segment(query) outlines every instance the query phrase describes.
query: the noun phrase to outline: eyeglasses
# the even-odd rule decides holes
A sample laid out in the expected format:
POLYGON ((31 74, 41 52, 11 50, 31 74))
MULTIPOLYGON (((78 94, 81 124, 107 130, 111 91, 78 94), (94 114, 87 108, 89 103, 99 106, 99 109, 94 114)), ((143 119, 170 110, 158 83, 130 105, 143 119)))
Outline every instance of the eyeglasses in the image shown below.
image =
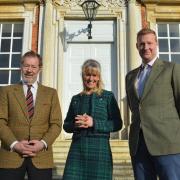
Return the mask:
POLYGON ((29 69, 30 68, 34 70, 38 69, 40 67, 38 66, 31 65, 25 64, 24 64, 21 66, 25 69, 29 69))

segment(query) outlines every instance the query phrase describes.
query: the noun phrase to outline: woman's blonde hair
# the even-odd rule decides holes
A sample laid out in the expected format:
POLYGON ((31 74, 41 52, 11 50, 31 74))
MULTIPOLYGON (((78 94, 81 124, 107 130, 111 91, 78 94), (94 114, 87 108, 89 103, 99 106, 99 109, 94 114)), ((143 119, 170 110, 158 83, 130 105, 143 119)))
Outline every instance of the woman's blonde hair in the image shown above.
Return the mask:
POLYGON ((85 74, 90 73, 94 73, 98 75, 99 76, 99 80, 97 84, 97 88, 96 88, 92 91, 95 92, 99 95, 101 94, 103 90, 103 85, 104 87, 101 75, 101 66, 99 62, 93 59, 89 59, 85 61, 82 66, 82 74, 83 88, 83 92, 81 93, 86 93, 87 91, 86 86, 84 84, 84 78, 85 74))

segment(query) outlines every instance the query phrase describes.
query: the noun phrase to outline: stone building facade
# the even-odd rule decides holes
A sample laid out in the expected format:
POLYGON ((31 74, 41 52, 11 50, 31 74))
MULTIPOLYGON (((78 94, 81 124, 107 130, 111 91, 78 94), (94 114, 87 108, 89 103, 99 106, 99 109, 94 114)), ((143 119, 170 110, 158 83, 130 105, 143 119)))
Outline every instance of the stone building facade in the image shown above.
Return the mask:
MULTIPOLYGON (((125 76, 128 71, 138 66, 141 62, 136 47, 136 33, 143 27, 149 27, 155 30, 158 34, 159 46, 159 57, 167 61, 172 61, 180 63, 180 0, 108 0, 96 0, 100 4, 95 21, 92 22, 92 39, 87 39, 87 27, 88 23, 80 5, 85 1, 83 0, 0 0, 0 86, 16 83, 20 80, 20 65, 19 61, 21 54, 31 49, 40 53, 43 58, 43 69, 39 81, 48 86, 55 87, 58 91, 64 119, 68 108, 71 97, 82 89, 80 72, 80 68, 84 60, 91 58, 97 59, 101 63, 102 67, 103 78, 105 83, 105 88, 113 91, 117 99, 121 112, 124 123, 123 129, 119 132, 112 135, 112 139, 126 141, 128 137, 128 129, 130 122, 129 111, 127 107, 125 88, 125 76)), ((59 148, 59 143, 72 137, 63 131, 54 146, 59 148)))

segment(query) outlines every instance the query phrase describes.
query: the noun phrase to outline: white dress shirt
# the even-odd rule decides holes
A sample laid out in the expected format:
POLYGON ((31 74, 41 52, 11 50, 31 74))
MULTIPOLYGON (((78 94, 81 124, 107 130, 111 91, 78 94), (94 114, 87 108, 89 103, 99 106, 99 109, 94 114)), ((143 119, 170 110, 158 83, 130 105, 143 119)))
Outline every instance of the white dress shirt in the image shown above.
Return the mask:
MULTIPOLYGON (((158 57, 159 56, 155 56, 155 58, 154 58, 149 62, 147 64, 152 67, 154 63, 158 57)), ((138 76, 139 78, 139 74, 141 70, 139 70, 139 71, 136 78, 135 85, 136 91, 138 87, 138 83, 139 79, 138 76)), ((146 64, 142 62, 141 67, 144 67, 145 65, 146 64)), ((141 69, 141 68, 140 67, 140 69, 141 69)))

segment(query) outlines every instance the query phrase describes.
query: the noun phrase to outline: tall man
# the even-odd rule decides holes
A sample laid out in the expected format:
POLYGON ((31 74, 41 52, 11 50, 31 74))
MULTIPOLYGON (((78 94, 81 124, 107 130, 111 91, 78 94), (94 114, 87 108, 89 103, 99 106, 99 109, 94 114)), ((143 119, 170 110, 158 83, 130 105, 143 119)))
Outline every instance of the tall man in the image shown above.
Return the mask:
POLYGON ((27 172, 29 180, 51 180, 52 178, 53 157, 52 148, 52 144, 58 136, 61 130, 61 126, 62 122, 59 102, 57 92, 56 90, 42 85, 37 82, 37 78, 42 67, 42 60, 40 56, 32 51, 25 53, 21 60, 22 83, 8 86, 1 88, 0 93, 0 138, 1 142, 0 153, 0 180, 24 180, 25 172, 27 172))
POLYGON ((180 65, 160 60, 157 56, 157 52, 158 46, 157 37, 154 31, 150 29, 143 29, 137 33, 137 48, 142 59, 142 63, 141 66, 129 72, 126 77, 126 89, 128 102, 132 115, 132 121, 130 127, 129 143, 132 162, 135 178, 137 180, 156 180, 158 175, 160 180, 180 180, 180 65))

